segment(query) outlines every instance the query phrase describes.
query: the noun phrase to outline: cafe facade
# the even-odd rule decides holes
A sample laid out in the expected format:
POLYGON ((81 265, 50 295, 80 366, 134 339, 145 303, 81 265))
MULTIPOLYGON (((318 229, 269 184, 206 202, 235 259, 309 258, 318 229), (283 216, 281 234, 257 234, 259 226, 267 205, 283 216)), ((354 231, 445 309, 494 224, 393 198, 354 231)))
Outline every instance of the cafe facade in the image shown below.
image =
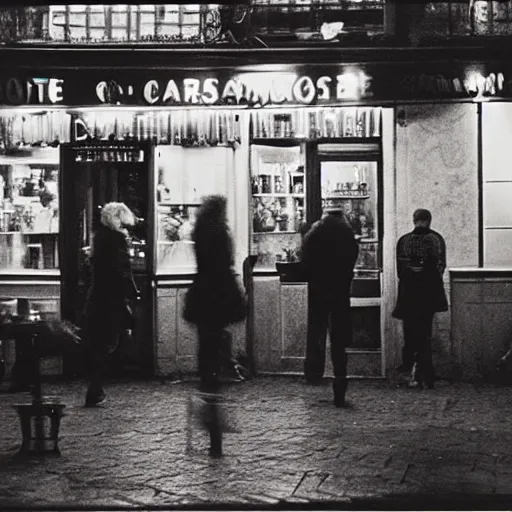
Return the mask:
MULTIPOLYGON (((412 229, 412 212, 420 206, 433 212, 433 228, 444 235, 448 249, 448 269, 443 279, 452 303, 450 311, 436 316, 434 335, 434 360, 440 377, 470 377, 468 361, 475 361, 473 374, 486 372, 507 343, 508 287, 512 217, 506 192, 512 181, 505 163, 508 135, 512 128, 510 105, 512 70, 508 61, 412 49, 399 55, 392 51, 323 49, 225 50, 19 48, 0 51, 4 64, 0 78, 0 171, 3 200, 0 221, 1 264, 0 287, 3 308, 19 311, 20 305, 32 315, 42 317, 57 315, 79 324, 88 282, 85 248, 90 245, 99 208, 108 201, 122 200, 142 219, 130 242, 132 266, 143 297, 135 306, 137 322, 133 335, 122 341, 116 359, 121 370, 165 377, 196 371, 196 332, 182 317, 184 296, 196 270, 191 232, 202 196, 223 193, 228 201, 228 220, 235 243, 235 270, 248 295, 249 313, 245 321, 232 327, 234 354, 244 358, 256 374, 302 373, 307 324, 307 285, 292 271, 304 231, 330 206, 342 206, 361 246, 351 296, 355 340, 349 352, 349 372, 352 377, 382 378, 400 364, 402 337, 400 322, 391 317, 397 290, 395 247, 399 237, 412 229), (486 310, 501 326, 502 335, 480 339, 486 310), (471 310, 472 330, 465 327, 471 310), (463 302, 472 296, 471 309, 463 302)), ((43 357, 44 373, 73 375, 80 371, 80 360, 64 351, 43 357)), ((13 358, 14 344, 5 343, 8 358, 13 358)))

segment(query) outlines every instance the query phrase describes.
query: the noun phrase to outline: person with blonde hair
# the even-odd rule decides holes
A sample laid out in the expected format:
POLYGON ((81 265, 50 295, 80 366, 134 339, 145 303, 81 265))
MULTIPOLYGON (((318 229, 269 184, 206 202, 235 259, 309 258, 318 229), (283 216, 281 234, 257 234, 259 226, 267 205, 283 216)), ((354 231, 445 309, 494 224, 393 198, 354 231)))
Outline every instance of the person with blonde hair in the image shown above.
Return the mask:
POLYGON ((132 319, 128 301, 137 298, 139 293, 133 279, 129 254, 126 226, 134 226, 137 218, 123 202, 109 202, 101 209, 100 224, 94 235, 89 258, 91 266, 92 282, 89 291, 85 311, 85 334, 89 355, 89 382, 86 398, 86 406, 97 406, 104 402, 106 397, 103 387, 103 381, 106 368, 106 357, 115 345, 122 330, 131 328, 132 319))

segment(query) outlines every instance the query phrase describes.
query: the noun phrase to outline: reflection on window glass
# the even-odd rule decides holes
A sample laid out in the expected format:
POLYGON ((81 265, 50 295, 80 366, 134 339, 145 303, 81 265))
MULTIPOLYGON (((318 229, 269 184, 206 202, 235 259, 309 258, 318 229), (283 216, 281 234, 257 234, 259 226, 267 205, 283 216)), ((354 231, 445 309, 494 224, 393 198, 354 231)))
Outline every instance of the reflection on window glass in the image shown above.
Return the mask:
POLYGON ((195 272, 195 260, 194 245, 192 239, 192 234, 195 223, 196 214, 198 206, 184 205, 160 205, 158 207, 158 267, 160 270, 165 269, 171 269, 175 271, 182 271, 195 272))
POLYGON ((36 6, 19 9, 8 8, 0 9, 0 40, 6 42, 26 42, 39 41, 81 43, 88 42, 105 42, 146 41, 163 42, 167 41, 200 43, 204 41, 208 30, 221 28, 215 23, 212 28, 212 20, 221 20, 226 24, 239 23, 242 18, 251 28, 255 34, 270 36, 273 32, 295 34, 299 40, 325 40, 325 34, 333 34, 332 39, 348 31, 364 31, 369 35, 383 32, 384 0, 253 0, 249 9, 243 1, 240 5, 198 4, 131 5, 127 4, 107 5, 64 5, 36 6))

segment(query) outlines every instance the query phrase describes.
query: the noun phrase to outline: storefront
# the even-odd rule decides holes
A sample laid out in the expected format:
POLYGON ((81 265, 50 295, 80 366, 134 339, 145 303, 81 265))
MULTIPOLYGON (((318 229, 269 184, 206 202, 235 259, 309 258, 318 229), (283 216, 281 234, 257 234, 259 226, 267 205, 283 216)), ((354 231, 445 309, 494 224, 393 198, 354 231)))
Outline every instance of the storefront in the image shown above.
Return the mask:
MULTIPOLYGON (((295 258, 304 229, 321 216, 323 208, 335 204, 344 207, 361 246, 352 293, 354 343, 349 356, 349 371, 352 376, 381 377, 400 362, 401 324, 391 318, 396 292, 394 251, 398 237, 411 229, 411 211, 420 206, 433 210, 435 226, 447 239, 450 268, 482 266, 482 186, 478 142, 482 110, 495 105, 481 105, 476 97, 501 93, 506 83, 498 72, 490 78, 489 66, 453 68, 453 62, 424 66, 397 63, 335 64, 269 64, 257 56, 261 64, 206 67, 137 66, 134 70, 95 67, 88 69, 12 67, 2 75, 2 152, 0 166, 4 190, 1 221, 2 260, 0 295, 4 300, 27 299, 31 310, 61 312, 64 317, 78 322, 87 280, 83 248, 89 246, 97 208, 109 200, 124 200, 142 220, 132 238, 133 266, 145 299, 138 306, 138 332, 124 344, 119 365, 162 376, 195 370, 196 334, 181 316, 185 292, 195 272, 191 231, 201 196, 218 192, 228 198, 228 218, 236 245, 235 269, 250 293, 250 314, 246 322, 232 327, 235 351, 248 355, 256 372, 301 372, 305 347, 307 285, 279 269, 295 258), (248 256, 257 256, 253 270, 247 263, 248 256)), ((448 373, 454 364, 449 315, 442 314, 436 327, 438 364, 448 373)), ((52 371, 73 373, 79 362, 54 358, 52 371)), ((486 247, 491 247, 490 231, 485 231, 486 247)))

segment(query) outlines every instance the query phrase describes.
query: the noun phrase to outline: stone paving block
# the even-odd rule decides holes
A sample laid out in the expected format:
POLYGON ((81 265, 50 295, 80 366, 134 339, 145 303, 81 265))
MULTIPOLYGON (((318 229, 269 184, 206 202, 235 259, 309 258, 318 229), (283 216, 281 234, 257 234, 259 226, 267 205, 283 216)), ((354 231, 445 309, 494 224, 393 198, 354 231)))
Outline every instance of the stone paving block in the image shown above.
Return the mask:
POLYGON ((343 476, 335 475, 330 474, 325 480, 323 480, 317 488, 318 492, 326 493, 340 498, 343 497, 348 487, 348 478, 343 476))
POLYGON ((279 499, 262 494, 258 494, 246 493, 243 496, 243 497, 253 503, 260 504, 271 505, 275 505, 279 503, 279 499))
POLYGON ((292 494, 299 497, 304 496, 312 496, 317 494, 317 490, 324 481, 329 477, 329 473, 310 471, 305 472, 293 491, 292 494))

